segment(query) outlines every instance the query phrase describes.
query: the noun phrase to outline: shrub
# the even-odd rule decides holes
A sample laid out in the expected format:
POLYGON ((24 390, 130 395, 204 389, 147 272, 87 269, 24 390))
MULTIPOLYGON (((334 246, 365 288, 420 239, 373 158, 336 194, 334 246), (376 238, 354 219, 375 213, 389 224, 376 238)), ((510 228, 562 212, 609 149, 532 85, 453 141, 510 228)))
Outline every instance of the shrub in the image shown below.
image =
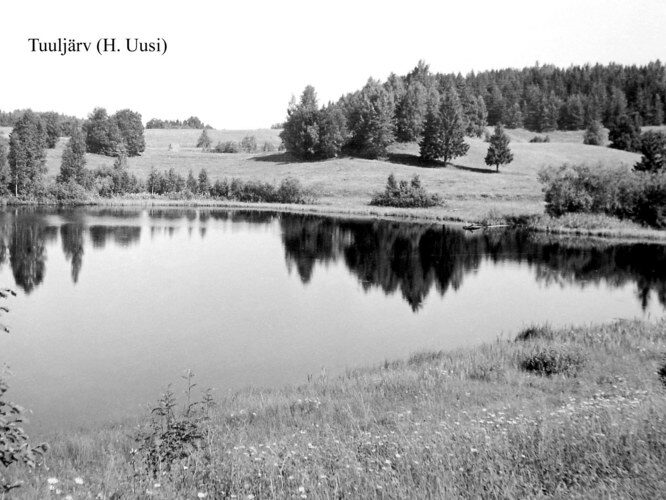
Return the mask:
POLYGON ((104 167, 94 170, 92 174, 94 189, 101 197, 108 197, 142 192, 144 189, 142 182, 135 176, 127 171, 125 166, 121 162, 117 162, 113 167, 104 167))
POLYGON ((239 153, 241 150, 240 143, 233 141, 227 141, 225 142, 220 142, 215 146, 214 151, 218 153, 239 153))
POLYGON ((604 141, 604 135, 602 125, 598 120, 592 120, 588 125, 585 131, 583 139, 583 143, 587 145, 594 145, 599 146, 603 145, 604 141))
POLYGON ((661 380, 662 384, 666 386, 666 363, 664 363, 659 369, 657 373, 660 380, 661 380))
POLYGON ((590 167, 586 165, 563 165, 556 168, 546 168, 539 173, 539 179, 544 185, 546 212, 553 216, 560 216, 566 213, 599 213, 628 219, 655 227, 666 227, 666 173, 632 172, 624 168, 590 167))
POLYGON ((210 418, 210 411, 214 406, 214 402, 209 391, 204 391, 202 401, 196 402, 191 401, 192 391, 196 385, 192 381, 193 375, 189 370, 184 377, 187 382, 187 388, 185 392, 187 399, 182 412, 176 412, 176 401, 174 393, 168 389, 151 412, 152 418, 148 428, 139 433, 137 439, 139 446, 132 459, 136 467, 136 459, 140 459, 138 465, 153 477, 157 477, 161 473, 167 473, 175 463, 187 464, 187 459, 196 452, 206 448, 208 442, 205 438, 207 433, 206 423, 210 418))
POLYGON ((543 136, 536 135, 528 142, 533 143, 549 143, 551 138, 547 135, 543 136))
POLYGON ((623 167, 609 168, 600 166, 592 167, 585 165, 571 165, 565 164, 559 167, 543 169, 539 174, 539 181, 545 185, 544 189, 547 214, 557 216, 571 212, 591 212, 612 214, 616 215, 624 210, 625 201, 622 195, 625 191, 627 182, 630 178, 630 172, 623 167))
POLYGON ((535 373, 541 375, 549 376, 559 374, 576 375, 587 359, 584 354, 579 351, 551 346, 552 347, 539 348, 528 354, 523 355, 518 364, 522 370, 535 373))
POLYGON ((299 180, 291 177, 286 177, 281 183, 276 192, 276 198, 279 203, 289 203, 302 204, 307 203, 309 195, 303 188, 299 180))
MULTIPOLYGON (((47 445, 43 444, 33 447, 29 444, 27 435, 22 427, 24 420, 24 410, 13 403, 5 400, 5 395, 8 389, 7 384, 0 378, 0 462, 5 468, 13 464, 22 464, 32 468, 36 466, 39 459, 48 449, 47 445)), ((7 483, 4 478, 0 477, 0 495, 4 498, 5 494, 16 488, 20 487, 21 483, 7 483)))
POLYGON ((255 136, 245 136, 241 141, 240 145, 240 149, 244 152, 250 153, 254 153, 258 151, 257 142, 255 136))
POLYGON ((514 341, 525 341, 539 339, 550 339, 554 336, 552 330, 548 325, 532 325, 525 328, 519 332, 514 341))
POLYGON ((78 203, 83 203, 89 199, 89 194, 87 190, 73 179, 67 182, 58 182, 50 186, 49 187, 49 195, 59 203, 69 204, 78 203))
POLYGON ((392 173, 388 178, 384 192, 376 193, 369 204, 379 206, 406 207, 429 207, 441 205, 442 201, 439 195, 429 193, 423 188, 419 177, 416 174, 409 183, 403 180, 398 183, 392 173))

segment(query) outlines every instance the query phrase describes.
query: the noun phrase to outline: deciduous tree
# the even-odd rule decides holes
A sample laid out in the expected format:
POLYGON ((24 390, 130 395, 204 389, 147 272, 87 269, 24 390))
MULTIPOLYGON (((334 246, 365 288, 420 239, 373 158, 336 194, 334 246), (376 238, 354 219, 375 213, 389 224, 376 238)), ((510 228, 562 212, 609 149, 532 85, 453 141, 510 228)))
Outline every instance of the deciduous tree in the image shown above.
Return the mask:
POLYGON ((37 115, 31 111, 26 111, 15 125, 10 135, 10 147, 8 159, 10 168, 11 187, 15 195, 31 193, 41 185, 43 177, 46 172, 45 135, 41 121, 37 115))

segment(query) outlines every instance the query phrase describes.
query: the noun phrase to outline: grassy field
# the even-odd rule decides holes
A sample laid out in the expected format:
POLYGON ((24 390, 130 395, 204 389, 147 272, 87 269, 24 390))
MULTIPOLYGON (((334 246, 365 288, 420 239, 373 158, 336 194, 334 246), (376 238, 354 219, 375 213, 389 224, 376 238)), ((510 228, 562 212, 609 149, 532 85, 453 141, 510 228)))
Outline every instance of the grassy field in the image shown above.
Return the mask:
MULTIPOLYGON (((213 180, 224 178, 259 179, 276 183, 288 176, 294 176, 320 196, 317 211, 361 214, 390 215, 476 222, 487 220, 500 220, 506 216, 527 216, 543 214, 543 195, 536 176, 541 167, 566 163, 584 163, 594 165, 626 165, 628 169, 640 159, 639 154, 582 144, 583 131, 557 131, 548 133, 552 142, 535 144, 527 142, 536 134, 522 129, 509 130, 514 161, 497 173, 484 162, 487 146, 481 139, 467 139, 470 145, 469 154, 444 168, 426 168, 418 164, 418 144, 395 144, 387 160, 370 160, 345 157, 316 162, 300 162, 283 153, 231 154, 205 153, 195 147, 200 130, 146 130, 146 150, 141 156, 129 159, 130 170, 144 179, 153 167, 159 170, 173 169, 185 176, 191 168, 195 174, 204 167, 213 180), (392 172, 401 180, 418 174, 427 190, 439 194, 445 201, 444 206, 423 210, 376 209, 367 207, 373 193, 382 190, 387 178, 392 172)), ((233 140, 239 142, 245 135, 254 135, 260 148, 265 141, 277 146, 280 142, 279 131, 266 129, 240 131, 208 130, 212 142, 233 140)), ((650 236, 655 231, 643 230, 638 226, 606 220, 606 225, 593 227, 600 235, 618 233, 650 236)), ((56 148, 48 151, 48 174, 52 179, 57 175, 66 139, 62 137, 56 148)), ((88 168, 112 165, 112 158, 87 154, 88 168)), ((555 222, 553 229, 562 231, 577 230, 555 222)), ((7 135, 10 129, 0 129, 7 135)))
POLYGON ((381 367, 357 369, 331 381, 322 373, 301 386, 274 390, 253 389, 223 396, 214 407, 188 419, 202 436, 197 446, 181 448, 186 452, 168 468, 163 464, 153 476, 147 467, 148 451, 131 438, 138 430, 131 425, 53 436, 45 464, 31 473, 10 467, 9 478, 26 482, 16 496, 35 499, 58 495, 80 498, 476 498, 574 497, 659 498, 666 489, 666 323, 621 322, 553 331, 545 327, 528 330, 527 340, 505 339, 473 349, 416 354, 406 361, 385 362, 381 367))

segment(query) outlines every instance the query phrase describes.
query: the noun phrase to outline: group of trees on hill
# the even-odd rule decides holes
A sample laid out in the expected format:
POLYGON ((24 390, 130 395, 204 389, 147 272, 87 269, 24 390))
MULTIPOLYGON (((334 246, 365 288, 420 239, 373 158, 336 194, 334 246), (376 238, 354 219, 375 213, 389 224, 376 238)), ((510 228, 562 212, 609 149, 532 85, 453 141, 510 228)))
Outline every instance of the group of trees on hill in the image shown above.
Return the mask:
POLYGON ((393 142, 420 142, 423 159, 442 158, 446 161, 464 148, 461 136, 482 136, 487 125, 503 125, 509 128, 524 128, 538 132, 560 129, 569 130, 588 129, 586 144, 600 144, 603 140, 601 130, 604 125, 612 131, 628 121, 639 125, 661 125, 664 121, 664 103, 666 99, 666 71, 660 60, 643 66, 601 65, 574 66, 564 69, 538 64, 530 68, 497 70, 462 75, 431 73, 428 66, 421 60, 412 71, 402 77, 392 73, 384 83, 370 79, 364 87, 320 108, 313 87, 307 86, 299 101, 290 103, 281 136, 288 151, 306 159, 326 158, 335 156, 344 150, 352 154, 373 158, 386 154, 386 148, 393 142), (449 129, 450 133, 442 135, 441 129, 449 129))
POLYGON ((140 114, 128 109, 121 110, 110 116, 104 108, 96 108, 82 127, 86 138, 86 145, 88 152, 111 156, 137 156, 145 150, 144 128, 140 114))
POLYGON ((196 116, 192 116, 184 120, 166 120, 153 118, 147 122, 146 129, 209 129, 214 128, 209 125, 205 124, 196 116))
MULTIPOLYGON (((313 86, 307 86, 298 102, 292 101, 288 109, 288 116, 280 136, 287 150, 303 159, 318 159, 335 157, 343 151, 362 157, 375 158, 386 154, 388 146, 400 138, 405 141, 419 140, 421 158, 429 163, 441 159, 445 164, 454 158, 465 155, 470 147, 464 140, 465 135, 480 135, 485 132, 486 114, 482 99, 470 99, 466 110, 454 85, 439 91, 433 89, 426 91, 425 86, 417 82, 414 93, 408 94, 396 107, 394 93, 378 82, 371 79, 361 91, 342 97, 338 103, 330 103, 320 109, 313 86)), ((513 160, 508 147, 509 139, 498 123, 497 138, 491 147, 487 163, 498 167, 513 160)))

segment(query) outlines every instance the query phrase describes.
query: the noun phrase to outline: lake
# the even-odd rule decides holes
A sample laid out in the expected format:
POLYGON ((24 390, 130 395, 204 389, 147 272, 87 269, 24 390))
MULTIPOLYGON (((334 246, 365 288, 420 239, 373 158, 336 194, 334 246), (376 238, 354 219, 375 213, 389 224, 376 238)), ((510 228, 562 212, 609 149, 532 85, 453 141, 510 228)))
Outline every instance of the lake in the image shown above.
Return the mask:
POLYGON ((348 368, 378 364, 424 350, 449 349, 512 336, 532 322, 559 325, 609 321, 618 318, 654 318, 664 315, 666 304, 666 246, 555 237, 515 230, 489 230, 470 233, 448 225, 337 218, 256 211, 82 208, 61 210, 26 208, 0 211, 0 285, 13 288, 18 295, 2 301, 10 310, 1 317, 11 333, 0 333, 0 362, 11 366, 9 398, 34 411, 29 428, 37 433, 98 425, 142 414, 170 383, 180 392, 183 372, 191 368, 200 387, 213 387, 218 394, 248 386, 274 387, 307 381, 308 375, 335 375, 348 368))

